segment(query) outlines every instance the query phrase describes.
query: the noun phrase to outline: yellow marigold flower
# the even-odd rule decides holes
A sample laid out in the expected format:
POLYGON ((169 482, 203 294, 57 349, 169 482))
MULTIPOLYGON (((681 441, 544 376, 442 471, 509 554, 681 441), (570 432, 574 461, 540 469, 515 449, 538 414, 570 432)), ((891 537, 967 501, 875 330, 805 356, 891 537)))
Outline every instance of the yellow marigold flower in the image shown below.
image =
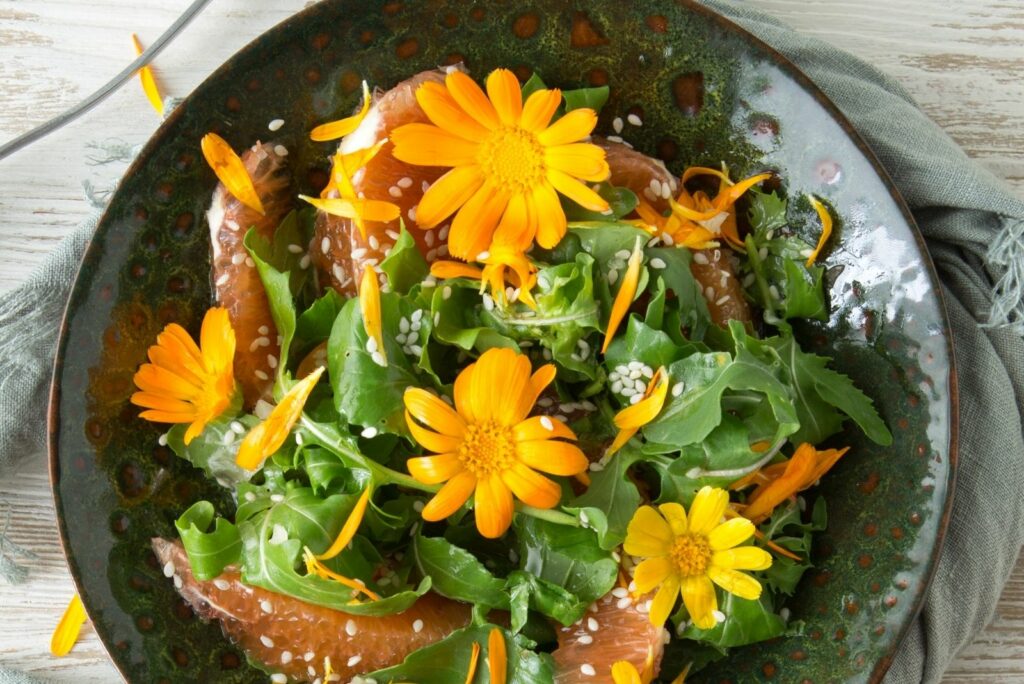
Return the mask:
MULTIPOLYGON (((154 77, 151 67, 147 65, 139 69, 138 73, 143 91, 152 107, 161 117, 164 115, 164 104, 154 77)), ((143 54, 143 49, 141 44, 137 35, 133 33, 131 37, 135 51, 137 57, 143 54)))
POLYGON ((507 300, 506 287, 513 287, 517 292, 512 301, 521 301, 532 309, 537 307, 531 292, 537 281, 537 268, 522 252, 508 247, 493 245, 491 250, 476 258, 484 265, 483 269, 473 265, 455 261, 438 261, 431 264, 431 275, 438 279, 467 278, 481 281, 481 290, 485 286, 489 287, 494 300, 504 306, 507 300))
POLYGON ((767 519, 778 505, 787 499, 812 486, 847 452, 850 448, 819 450, 809 443, 801 443, 791 458, 786 461, 769 465, 732 484, 731 489, 742 489, 753 484, 758 486, 748 498, 748 503, 742 514, 747 518, 757 523, 767 519))
POLYGON ((161 423, 190 424, 183 438, 186 445, 205 429, 206 424, 220 416, 230 405, 235 394, 233 367, 235 348, 235 335, 226 309, 217 307, 207 311, 201 326, 199 347, 180 325, 172 323, 164 328, 148 351, 149 363, 142 364, 132 379, 138 390, 131 397, 131 403, 146 409, 140 415, 143 419, 161 423))
POLYGON ((400 208, 392 202, 359 197, 352 180, 353 175, 371 160, 387 140, 378 143, 372 147, 349 153, 338 152, 334 156, 331 178, 319 199, 300 194, 299 197, 325 213, 352 220, 359 230, 364 240, 366 239, 365 221, 387 222, 399 218, 400 208))
POLYGON ((313 141, 320 142, 330 141, 341 138, 355 131, 366 116, 369 110, 371 98, 367 82, 362 81, 363 101, 359 112, 349 117, 319 125, 311 131, 310 137, 313 141))
POLYGON ((546 416, 528 416, 541 392, 555 377, 555 367, 549 363, 531 374, 530 359, 509 349, 489 349, 457 376, 454 388, 454 409, 436 396, 420 388, 408 388, 404 395, 407 423, 413 438, 433 455, 410 458, 406 465, 415 479, 426 484, 446 483, 421 512, 427 521, 439 521, 455 513, 475 491, 476 525, 483 537, 499 538, 512 523, 513 496, 536 508, 552 508, 560 501, 561 487, 536 471, 569 477, 587 469, 589 460, 577 446, 561 439, 576 440, 575 434, 562 422, 546 416))
POLYGON ((328 560, 338 555, 353 539, 363 519, 370 497, 371 491, 368 485, 357 502, 335 540, 329 549, 315 558, 319 560, 328 560))
POLYGON ((635 242, 634 248, 628 261, 627 268, 613 303, 601 350, 602 354, 606 352, 621 322, 625 316, 636 295, 643 259, 642 238, 638 237, 635 242))
POLYGON ((81 628, 87 618, 84 607, 78 594, 75 594, 63 614, 52 636, 50 646, 51 654, 57 657, 65 656, 71 651, 79 636, 81 628))
POLYGON ((281 399, 264 421, 260 423, 248 432, 241 444, 236 455, 236 464, 248 470, 256 470, 265 459, 278 451, 284 443, 301 414, 306 401, 309 395, 324 371, 324 367, 319 367, 312 373, 295 384, 281 399))
POLYGON ((380 294, 380 288, 375 268, 369 264, 364 270, 359 289, 359 302, 364 328, 369 338, 367 349, 371 355, 372 360, 380 366, 387 367, 387 357, 383 339, 380 294))
POLYGON ((507 650, 504 636, 502 632, 499 628, 492 628, 489 634, 488 643, 488 661, 490 678, 489 680, 490 684, 506 684, 507 678, 507 650))
POLYGON ((380 596, 365 586, 362 582, 346 577, 335 572, 326 567, 311 551, 308 547, 304 547, 303 554, 303 558, 307 571, 307 575, 315 576, 325 579, 336 581, 353 590, 358 594, 364 594, 372 601, 380 600, 380 596))
POLYGON ((605 459, 613 455, 620 449, 645 425, 654 420, 663 408, 669 388, 669 378, 665 367, 660 367, 652 377, 645 390, 643 397, 638 402, 619 411, 613 420, 619 431, 612 444, 606 452, 605 459))
POLYGON ((606 211, 609 204, 582 181, 602 182, 610 174, 603 149, 584 141, 597 123, 597 113, 591 109, 575 109, 549 126, 562 97, 559 90, 537 90, 523 103, 520 85, 512 72, 498 68, 487 77, 486 93, 467 75, 457 70, 447 75, 444 85, 426 82, 416 90, 417 101, 433 124, 415 123, 400 126, 392 132, 395 158, 415 165, 453 167, 427 190, 416 210, 417 224, 424 229, 433 228, 455 212, 448 243, 452 256, 467 260, 489 249, 493 242, 525 251, 534 240, 547 249, 556 245, 566 232, 566 218, 558 198, 559 193, 592 211, 606 211))
POLYGON ((650 613, 651 624, 664 625, 679 594, 695 625, 702 629, 711 629, 716 623, 717 599, 713 583, 730 593, 745 599, 758 599, 762 590, 759 581, 740 570, 764 570, 771 566, 771 555, 755 546, 737 546, 754 535, 754 524, 745 518, 739 517, 722 522, 729 500, 726 490, 705 486, 696 494, 688 514, 682 505, 675 503, 661 504, 658 508, 643 506, 637 510, 628 526, 624 549, 628 554, 646 558, 635 569, 636 592, 643 594, 658 588, 650 613))
POLYGON ((207 162, 219 180, 225 187, 229 193, 245 205, 261 215, 265 213, 260 197, 256 190, 251 177, 245 167, 244 163, 225 140, 215 133, 208 133, 201 139, 201 149, 207 162))
POLYGON ((815 196, 809 196, 809 200, 816 212, 822 224, 822 232, 816 245, 813 251, 809 256, 806 262, 806 267, 810 268, 813 265, 830 236, 832 231, 833 223, 831 215, 827 208, 815 196))
POLYGON ((476 671, 481 648, 480 644, 475 641, 472 645, 471 654, 465 684, 472 684, 476 671))

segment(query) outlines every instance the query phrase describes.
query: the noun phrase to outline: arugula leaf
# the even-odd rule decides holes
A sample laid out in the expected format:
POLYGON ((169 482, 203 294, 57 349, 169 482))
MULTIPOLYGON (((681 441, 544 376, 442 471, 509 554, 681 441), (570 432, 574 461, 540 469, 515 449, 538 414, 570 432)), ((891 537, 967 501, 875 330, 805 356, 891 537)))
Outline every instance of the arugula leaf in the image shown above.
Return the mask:
POLYGON ((609 347, 604 358, 605 368, 610 372, 620 365, 627 365, 632 361, 638 361, 655 370, 662 366, 667 367, 694 350, 681 347, 665 332, 650 327, 637 316, 631 315, 628 319, 625 335, 616 337, 609 347))
POLYGON ((691 624, 683 631, 683 637, 721 648, 729 648, 742 646, 778 637, 787 632, 786 622, 771 610, 770 601, 767 593, 757 600, 742 599, 728 592, 720 591, 720 610, 726 617, 725 621, 718 624, 710 630, 702 630, 691 624))
POLYGON ((234 405, 226 410, 221 416, 207 424, 202 432, 193 439, 188 445, 184 445, 184 436, 188 426, 184 424, 173 425, 167 434, 167 444, 177 456, 202 469, 207 476, 227 488, 232 488, 250 479, 253 473, 237 465, 235 460, 240 436, 230 427, 234 423, 239 423, 247 430, 255 426, 259 421, 254 415, 239 415, 241 398, 239 394, 235 399, 234 405))
POLYGON ((431 578, 434 590, 445 597, 497 608, 508 608, 508 597, 503 591, 505 583, 491 574, 477 558, 467 551, 452 544, 443 538, 430 538, 417 535, 412 543, 416 566, 424 576, 431 578))
POLYGON ((364 328, 358 299, 349 300, 343 307, 334 324, 328 343, 328 364, 335 405, 342 419, 349 424, 375 427, 378 431, 396 434, 406 434, 402 397, 407 387, 419 385, 414 368, 402 347, 394 338, 403 308, 410 309, 412 305, 394 293, 381 293, 381 311, 383 335, 388 365, 382 367, 373 360, 366 347, 368 336, 364 328))
POLYGON ((653 281, 664 280, 667 290, 673 294, 677 304, 681 326, 687 330, 687 339, 692 340, 702 340, 711 323, 711 319, 706 300, 701 287, 691 272, 692 252, 688 249, 658 247, 646 251, 653 281), (656 269, 650 266, 653 263, 664 264, 664 268, 656 269))
POLYGON ((297 318, 293 344, 294 350, 299 354, 307 353, 316 345, 326 340, 329 336, 335 321, 345 302, 345 298, 332 288, 328 288, 322 297, 314 301, 312 305, 300 314, 297 318))
POLYGON ((511 625, 513 633, 520 631, 529 619, 528 611, 532 609, 555 620, 564 625, 570 625, 579 620, 586 612, 589 602, 584 601, 566 589, 552 582, 541 579, 527 571, 517 570, 510 573, 505 587, 508 593, 508 599, 511 612, 511 625))
POLYGON ((431 302, 431 314, 434 325, 434 337, 440 341, 467 351, 475 350, 481 353, 491 348, 511 348, 518 351, 519 347, 513 339, 506 334, 505 326, 496 326, 502 329, 496 329, 495 315, 483 309, 482 300, 479 290, 480 283, 464 279, 449 279, 433 291, 431 302))
POLYGON ((345 463, 336 455, 330 451, 316 446, 302 448, 303 468, 309 479, 311 488, 319 495, 344 492, 349 493, 363 490, 370 478, 370 474, 368 470, 353 467, 345 463))
POLYGON ((193 573, 200 580, 209 580, 219 575, 227 565, 238 562, 242 547, 240 535, 235 525, 223 518, 217 516, 214 529, 210 531, 210 525, 214 522, 215 514, 214 506, 209 501, 197 501, 176 520, 175 524, 190 562, 193 573))
POLYGON ((749 217, 751 225, 757 235, 761 236, 772 230, 779 230, 787 226, 787 202, 785 198, 780 198, 776 192, 766 193, 755 187, 748 190, 747 197, 749 204, 749 217))
POLYGON ((776 508, 769 520, 761 525, 761 530, 769 540, 801 557, 803 561, 799 562, 774 553, 772 566, 763 572, 763 582, 769 590, 792 596, 803 574, 812 566, 809 560, 811 552, 814 533, 827 529, 827 511, 824 498, 819 496, 814 502, 810 522, 803 522, 799 505, 796 501, 790 501, 776 508))
POLYGON ((606 181, 596 185, 595 189, 598 195, 607 201, 610 209, 610 213, 605 213, 588 210, 575 202, 564 197, 560 199, 568 221, 608 221, 622 218, 630 213, 636 208, 638 201, 636 194, 626 187, 613 186, 606 181))
POLYGON ((563 91, 563 96, 565 103, 565 113, 580 108, 589 108, 594 110, 599 113, 608 100, 609 94, 609 86, 601 86, 599 87, 590 87, 571 90, 563 91))
POLYGON ((381 262, 380 268, 386 275, 392 291, 407 294, 413 286, 419 284, 429 273, 429 267, 414 240, 402 221, 400 234, 390 252, 381 262))
POLYGON ((564 510, 574 514, 597 533, 599 546, 606 550, 612 550, 624 541, 628 524, 642 500, 635 484, 628 476, 628 468, 641 457, 641 453, 627 445, 602 470, 590 473, 591 483, 585 492, 568 503, 564 510))
MULTIPOLYGON (((489 654, 488 639, 491 631, 495 626, 486 624, 458 630, 439 642, 420 649, 410 655, 399 665, 364 675, 365 678, 381 682, 414 682, 418 684, 464 684, 467 679, 467 672, 473 643, 479 644, 481 648, 479 663, 484 663, 489 654)), ((503 629, 506 641, 507 663, 507 684, 550 684, 554 678, 554 667, 549 655, 536 653, 526 647, 523 637, 510 635, 503 629)))
POLYGON ((575 596, 586 606, 608 593, 617 581, 618 565, 609 552, 601 548, 595 532, 589 529, 572 527, 521 515, 515 520, 520 560, 523 569, 541 579, 563 588, 575 596))

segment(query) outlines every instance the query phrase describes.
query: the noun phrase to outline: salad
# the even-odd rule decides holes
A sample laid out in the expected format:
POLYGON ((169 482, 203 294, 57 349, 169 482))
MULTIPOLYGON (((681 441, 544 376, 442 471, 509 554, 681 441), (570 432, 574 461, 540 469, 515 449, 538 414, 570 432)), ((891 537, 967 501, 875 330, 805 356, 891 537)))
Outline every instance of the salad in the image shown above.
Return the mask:
POLYGON ((808 567, 814 535, 828 525, 825 499, 804 494, 842 458, 857 458, 829 439, 851 421, 873 441, 887 445, 892 438, 864 392, 795 340, 794 321, 829 317, 824 265, 833 214, 819 197, 787 195, 784 179, 767 172, 737 178, 729 168, 687 167, 677 176, 624 141, 637 117, 614 118, 607 138, 594 134, 608 88, 559 91, 535 75, 523 84, 505 68, 490 72, 481 85, 460 67, 422 73, 375 95, 364 82, 361 107, 354 115, 316 127, 310 136, 333 147, 330 172, 318 197, 297 193, 284 146, 259 142, 240 154, 213 132, 202 140, 202 151, 218 179, 209 213, 215 298, 195 338, 175 323, 160 333, 134 380, 142 419, 173 425, 159 440, 233 494, 232 510, 198 500, 175 521, 179 538, 152 540, 165 574, 201 618, 220 620, 223 630, 272 681, 458 683, 677 682, 741 646, 802 631, 786 605, 808 567))

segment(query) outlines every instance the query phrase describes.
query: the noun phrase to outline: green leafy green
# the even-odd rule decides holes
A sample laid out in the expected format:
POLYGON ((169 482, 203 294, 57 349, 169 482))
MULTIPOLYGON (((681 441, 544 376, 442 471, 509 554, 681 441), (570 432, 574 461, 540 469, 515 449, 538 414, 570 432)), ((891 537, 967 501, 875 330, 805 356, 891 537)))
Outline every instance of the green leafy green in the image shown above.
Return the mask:
POLYGON ((629 189, 624 187, 613 186, 607 182, 603 182, 596 185, 594 189, 609 205, 609 212, 605 213, 588 210, 573 201, 563 197, 562 204, 568 221, 608 221, 622 218, 628 215, 636 208, 638 201, 636 194, 629 189))
POLYGON ((725 616, 725 620, 709 630, 702 630, 691 624, 684 630, 683 637, 721 648, 729 648, 747 645, 774 638, 786 632, 786 622, 778 615, 772 611, 768 598, 763 596, 758 600, 751 600, 740 598, 730 593, 721 591, 719 601, 719 609, 725 616))
POLYGON ((382 261, 379 269, 385 273, 392 291, 406 294, 416 285, 422 282, 429 273, 429 267, 419 250, 413 238, 405 227, 403 221, 400 234, 390 252, 382 261))
POLYGON ((416 566, 423 575, 430 578, 435 591, 450 598, 492 607, 508 607, 508 598, 504 591, 504 581, 493 576, 471 553, 452 544, 443 538, 430 538, 417 535, 414 539, 413 550, 416 566))
POLYGON ((628 475, 628 468, 642 456, 627 444, 602 470, 590 473, 591 482, 586 491, 567 504, 565 510, 574 514, 596 532, 600 547, 606 550, 612 550, 624 541, 629 521, 641 502, 639 491, 628 475))
POLYGON ((506 585, 511 613, 511 627, 514 632, 519 632, 528 621, 528 610, 534 610, 555 620, 564 625, 569 625, 579 620, 585 613, 589 603, 556 583, 542 579, 527 571, 517 570, 509 574, 506 585))
POLYGON ((215 510, 213 505, 206 501, 197 501, 174 522, 188 556, 193 573, 198 580, 209 580, 219 575, 225 567, 238 561, 241 554, 242 544, 238 530, 233 524, 223 518, 217 517, 213 531, 209 529, 215 518, 215 510))
POLYGON ((208 423, 200 434, 194 437, 187 446, 183 439, 189 425, 182 424, 174 425, 167 433, 167 445, 177 455, 203 470, 206 475, 225 487, 232 488, 249 479, 253 474, 236 464, 237 441, 242 437, 234 430, 240 425, 243 432, 254 427, 259 421, 252 415, 237 415, 240 408, 240 396, 236 396, 234 406, 229 408, 218 418, 208 423))
POLYGON ((563 91, 566 112, 581 108, 589 108, 599 112, 607 102, 609 94, 609 86, 600 86, 563 91))

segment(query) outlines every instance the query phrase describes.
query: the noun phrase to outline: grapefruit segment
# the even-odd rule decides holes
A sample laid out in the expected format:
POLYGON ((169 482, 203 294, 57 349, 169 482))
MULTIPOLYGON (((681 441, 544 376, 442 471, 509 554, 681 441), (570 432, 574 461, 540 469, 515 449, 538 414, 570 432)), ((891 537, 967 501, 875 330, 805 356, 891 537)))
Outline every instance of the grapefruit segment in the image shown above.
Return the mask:
MULTIPOLYGON (((361 197, 393 203, 399 207, 399 218, 389 221, 365 221, 366 237, 362 236, 352 220, 317 212, 315 237, 311 253, 312 259, 329 284, 343 294, 351 296, 356 292, 356 285, 366 265, 377 265, 383 260, 399 235, 400 221, 404 223, 429 263, 447 257, 447 223, 428 231, 420 230, 416 221, 416 210, 425 190, 447 170, 441 167, 416 166, 396 159, 393 154, 394 145, 389 140, 364 167, 354 173, 352 180, 354 189, 361 197)), ((387 138, 395 127, 410 123, 425 123, 429 120, 416 100, 416 90, 424 83, 443 83, 446 73, 443 69, 420 72, 383 93, 375 94, 373 103, 359 127, 342 141, 338 151, 346 154, 374 146, 387 138)))
POLYGON ((242 389, 246 407, 251 407, 261 398, 269 400, 279 349, 276 331, 265 292, 254 264, 242 242, 246 233, 252 227, 265 239, 271 240, 279 224, 292 207, 290 184, 283 157, 276 153, 272 143, 258 143, 240 155, 265 210, 263 215, 241 203, 220 183, 216 186, 207 216, 210 229, 212 250, 212 275, 217 303, 227 309, 236 337, 236 352, 234 362, 234 374, 242 389))
POLYGON ((180 594, 202 620, 219 619, 225 635, 249 656, 269 669, 287 675, 291 681, 311 681, 326 677, 324 669, 325 658, 329 658, 333 670, 346 682, 358 675, 399 664, 412 652, 442 639, 470 622, 470 607, 429 592, 403 613, 379 617, 352 615, 311 604, 242 583, 237 569, 229 567, 213 581, 200 581, 193 576, 187 555, 180 543, 158 538, 152 540, 153 549, 165 573, 171 572, 180 594))
MULTIPOLYGON (((736 269, 730 249, 726 248, 724 237, 720 248, 694 251, 691 271, 704 293, 712 320, 718 325, 726 325, 729 320, 737 320, 747 324, 752 320, 751 311, 740 282, 736 277, 736 269)), ((661 213, 669 208, 668 198, 678 195, 678 179, 672 176, 661 161, 654 159, 623 144, 596 137, 592 141, 604 149, 611 172, 609 183, 631 190, 661 213)))

